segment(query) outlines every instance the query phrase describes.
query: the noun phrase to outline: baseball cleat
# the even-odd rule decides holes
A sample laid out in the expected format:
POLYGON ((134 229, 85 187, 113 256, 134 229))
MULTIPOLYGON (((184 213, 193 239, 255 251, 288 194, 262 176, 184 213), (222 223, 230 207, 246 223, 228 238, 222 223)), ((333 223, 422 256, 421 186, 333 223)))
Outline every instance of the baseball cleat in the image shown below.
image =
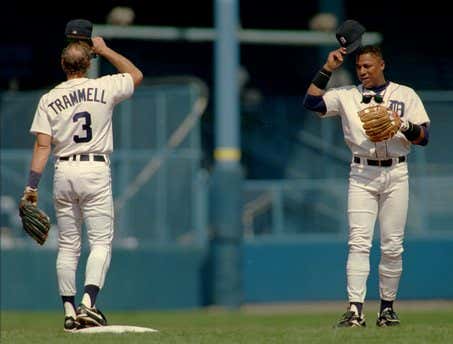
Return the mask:
POLYGON ((392 326, 396 326, 400 325, 400 321, 397 315, 393 310, 392 308, 388 307, 387 307, 379 314, 378 312, 378 317, 376 323, 377 326, 382 327, 392 326))
POLYGON ((338 322, 335 327, 339 328, 348 327, 366 327, 366 323, 365 318, 363 314, 359 315, 355 312, 350 309, 348 309, 342 316, 340 320, 338 322))
POLYGON ((74 332, 79 329, 84 327, 73 317, 71 316, 66 316, 64 320, 64 331, 67 332, 74 332))
POLYGON ((90 308, 81 303, 77 309, 77 316, 76 321, 80 323, 83 326, 89 327, 94 326, 103 326, 107 325, 107 320, 103 313, 99 310, 94 307, 90 308))

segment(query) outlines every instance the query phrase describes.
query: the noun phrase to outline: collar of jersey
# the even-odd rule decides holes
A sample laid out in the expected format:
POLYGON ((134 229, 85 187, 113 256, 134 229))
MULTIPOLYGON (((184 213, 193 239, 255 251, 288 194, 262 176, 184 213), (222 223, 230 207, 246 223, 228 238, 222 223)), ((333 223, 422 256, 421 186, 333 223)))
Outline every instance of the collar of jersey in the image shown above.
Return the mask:
POLYGON ((386 89, 390 83, 390 81, 388 81, 384 84, 376 87, 371 88, 367 88, 363 87, 364 92, 371 91, 377 94, 378 93, 379 93, 386 89))
POLYGON ((67 80, 63 83, 82 83, 89 79, 85 77, 81 77, 83 78, 75 78, 68 80, 67 80))
POLYGON ((90 79, 83 77, 85 78, 77 78, 64 81, 57 86, 56 88, 63 88, 70 87, 81 84, 85 83, 85 82, 90 79))

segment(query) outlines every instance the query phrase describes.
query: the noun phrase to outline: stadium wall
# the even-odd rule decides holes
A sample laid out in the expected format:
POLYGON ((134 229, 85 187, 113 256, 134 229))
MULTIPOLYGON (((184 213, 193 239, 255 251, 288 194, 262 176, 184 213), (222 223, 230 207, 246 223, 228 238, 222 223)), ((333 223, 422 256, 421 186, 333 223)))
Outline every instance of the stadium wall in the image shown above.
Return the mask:
MULTIPOLYGON (((137 250, 115 249, 105 288, 97 301, 100 308, 111 310, 166 309, 183 309, 198 308, 209 304, 209 252, 204 248, 163 247, 137 250)), ((244 303, 300 302, 322 300, 345 300, 345 269, 347 246, 343 240, 322 241, 246 242, 243 247, 243 279, 244 303)), ((56 251, 52 250, 1 250, 1 309, 18 309, 37 310, 62 308, 58 295, 55 268, 56 251)), ((453 260, 453 239, 438 238, 426 239, 411 238, 405 244, 404 267, 398 298, 407 300, 424 299, 453 299, 453 274, 451 267, 453 260)), ((368 299, 378 299, 378 242, 372 248, 370 277, 368 283, 368 299)), ((86 251, 79 265, 78 291, 83 290, 82 270, 86 260, 86 251)))

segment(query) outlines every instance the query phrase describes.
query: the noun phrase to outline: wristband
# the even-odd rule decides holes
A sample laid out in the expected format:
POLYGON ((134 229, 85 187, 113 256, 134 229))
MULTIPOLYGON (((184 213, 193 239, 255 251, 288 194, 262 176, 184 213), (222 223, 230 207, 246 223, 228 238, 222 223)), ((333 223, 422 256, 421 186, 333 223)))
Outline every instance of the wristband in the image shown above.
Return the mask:
POLYGON ((407 131, 410 127, 410 126, 409 122, 410 123, 407 119, 403 118, 401 118, 401 122, 400 131, 403 133, 407 131))
POLYGON ((325 70, 327 69, 322 68, 316 75, 312 81, 312 85, 313 84, 320 89, 325 89, 329 81, 332 74, 332 72, 325 70))
POLYGON ((407 121, 407 129, 403 131, 402 132, 409 141, 413 141, 419 138, 420 136, 421 128, 420 126, 409 121, 407 121))
POLYGON ((29 186, 34 189, 37 189, 41 176, 41 173, 36 172, 32 170, 30 170, 28 182, 27 186, 29 186))

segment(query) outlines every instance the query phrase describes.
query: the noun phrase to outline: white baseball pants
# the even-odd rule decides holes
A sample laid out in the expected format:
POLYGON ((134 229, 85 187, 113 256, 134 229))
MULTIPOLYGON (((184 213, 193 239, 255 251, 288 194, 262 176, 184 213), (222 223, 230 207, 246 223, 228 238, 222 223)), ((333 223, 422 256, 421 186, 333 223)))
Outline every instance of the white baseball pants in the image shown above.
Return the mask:
POLYGON ((366 284, 370 269, 369 257, 376 219, 379 218, 381 255, 379 267, 379 289, 381 299, 390 301, 395 300, 402 271, 402 259, 404 230, 407 216, 409 192, 407 163, 403 162, 389 167, 370 166, 352 162, 349 181, 348 202, 349 237, 349 253, 347 263, 347 289, 349 302, 364 302, 366 295, 366 284))
POLYGON ((85 222, 90 250, 86 266, 85 277, 85 285, 92 284, 102 289, 110 263, 114 224, 114 216, 110 169, 109 162, 91 161, 57 161, 55 165, 54 184, 54 202, 59 230, 58 245, 58 254, 56 264, 57 275, 60 295, 71 296, 76 294, 76 271, 81 251, 82 237, 82 223, 85 222))

